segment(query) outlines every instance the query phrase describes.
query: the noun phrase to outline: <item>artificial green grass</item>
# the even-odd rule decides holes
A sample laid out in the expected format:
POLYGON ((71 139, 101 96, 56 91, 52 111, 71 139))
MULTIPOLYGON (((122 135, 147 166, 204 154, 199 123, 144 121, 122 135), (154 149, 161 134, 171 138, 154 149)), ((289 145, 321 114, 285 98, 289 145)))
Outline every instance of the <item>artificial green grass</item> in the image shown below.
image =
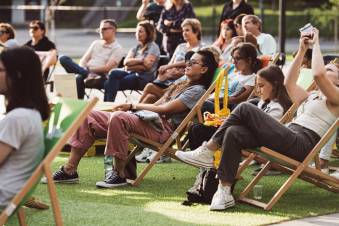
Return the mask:
MULTIPOLYGON (((102 226, 109 225, 229 225, 263 225, 293 219, 330 213, 339 212, 339 195, 316 187, 301 181, 297 182, 269 212, 240 202, 233 208, 220 212, 212 212, 208 210, 208 205, 197 205, 189 207, 180 204, 185 198, 185 191, 194 183, 197 169, 179 162, 173 162, 169 164, 157 164, 149 173, 139 187, 129 186, 106 190, 95 188, 95 182, 101 180, 103 176, 103 157, 93 157, 91 158, 83 158, 79 167, 80 183, 75 185, 69 185, 57 184, 57 194, 60 202, 64 224, 72 226, 98 225, 102 226)), ((28 225, 38 226, 43 225, 54 225, 52 211, 48 210, 44 211, 25 209, 28 225)), ((273 194, 287 177, 283 176, 273 176, 263 179, 263 193, 264 199, 273 194)), ((49 200, 46 185, 40 184, 34 194, 37 197, 48 204, 49 200)), ((243 174, 245 179, 239 182, 236 187, 235 197, 249 181, 252 167, 243 174)), ((56 159, 53 165, 53 171, 67 159, 61 156, 56 159)), ((7 225, 18 225, 16 217, 13 217, 7 225)), ((139 170, 145 165, 139 164, 139 170)))

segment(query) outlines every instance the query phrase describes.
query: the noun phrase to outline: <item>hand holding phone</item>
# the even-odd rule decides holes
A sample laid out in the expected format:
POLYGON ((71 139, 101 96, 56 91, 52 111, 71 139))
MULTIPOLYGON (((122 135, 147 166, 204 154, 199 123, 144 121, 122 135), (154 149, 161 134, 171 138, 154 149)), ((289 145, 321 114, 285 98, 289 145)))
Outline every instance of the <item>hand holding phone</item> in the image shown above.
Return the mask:
POLYGON ((309 23, 307 24, 301 28, 299 30, 301 34, 301 37, 306 37, 310 39, 314 38, 313 37, 313 33, 314 27, 309 23))

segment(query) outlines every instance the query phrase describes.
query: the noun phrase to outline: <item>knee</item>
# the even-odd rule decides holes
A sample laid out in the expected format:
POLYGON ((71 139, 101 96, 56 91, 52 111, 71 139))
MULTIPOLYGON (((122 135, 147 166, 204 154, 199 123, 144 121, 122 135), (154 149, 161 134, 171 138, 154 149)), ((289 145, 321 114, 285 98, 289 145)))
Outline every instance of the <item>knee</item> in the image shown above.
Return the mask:
POLYGON ((59 55, 59 60, 62 65, 66 63, 67 61, 71 60, 71 58, 65 55, 61 55, 60 57, 59 55))
POLYGON ((113 125, 121 122, 127 118, 129 117, 130 113, 122 111, 116 111, 112 113, 110 117, 109 124, 109 125, 113 125))
POLYGON ((154 84, 152 83, 148 83, 145 87, 143 91, 146 92, 151 92, 153 90, 154 86, 154 84))
POLYGON ((223 145, 228 144, 226 143, 233 142, 239 140, 239 138, 238 134, 239 130, 238 126, 234 125, 229 127, 228 127, 226 131, 225 132, 223 141, 223 145))

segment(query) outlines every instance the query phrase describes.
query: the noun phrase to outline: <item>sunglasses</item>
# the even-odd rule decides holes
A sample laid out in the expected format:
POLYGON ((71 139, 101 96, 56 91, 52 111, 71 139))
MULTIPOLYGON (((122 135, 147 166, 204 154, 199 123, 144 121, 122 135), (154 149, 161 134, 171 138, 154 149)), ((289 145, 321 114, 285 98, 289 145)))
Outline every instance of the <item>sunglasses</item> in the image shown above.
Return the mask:
POLYGON ((113 27, 102 27, 104 28, 99 28, 95 31, 99 32, 103 32, 107 30, 113 29, 113 27))
POLYGON ((36 31, 41 28, 37 26, 31 26, 28 28, 34 31, 36 31))
POLYGON ((186 65, 191 66, 195 64, 197 65, 204 66, 204 64, 202 64, 194 60, 188 60, 184 63, 186 63, 186 65))

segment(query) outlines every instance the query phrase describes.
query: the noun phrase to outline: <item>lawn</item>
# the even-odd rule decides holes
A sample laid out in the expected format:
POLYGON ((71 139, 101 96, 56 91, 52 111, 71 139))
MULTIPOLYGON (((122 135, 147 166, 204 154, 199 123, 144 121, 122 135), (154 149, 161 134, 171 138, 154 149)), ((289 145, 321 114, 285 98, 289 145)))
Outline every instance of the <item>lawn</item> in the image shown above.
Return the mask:
MULTIPOLYGON (((103 174, 103 157, 94 157, 83 159, 80 165, 79 172, 81 180, 79 184, 73 185, 57 185, 57 191, 60 202, 65 225, 75 226, 96 225, 184 225, 263 225, 293 219, 330 213, 339 212, 339 198, 338 194, 331 193, 300 181, 293 186, 270 212, 266 212, 258 208, 241 203, 237 204, 234 208, 220 212, 210 212, 207 205, 197 205, 189 207, 180 204, 185 198, 185 192, 194 182, 197 169, 176 161, 169 164, 158 164, 153 168, 139 187, 130 186, 107 190, 95 188, 95 182, 101 179, 103 174)), ((28 225, 53 225, 53 216, 51 210, 43 211, 25 209, 27 217, 28 225)), ((265 177, 263 184, 263 193, 264 197, 272 194, 287 176, 265 177)), ((40 184, 33 195, 48 203, 47 185, 40 184)), ((252 168, 243 173, 245 180, 238 183, 236 189, 236 196, 248 181, 252 168)), ((66 160, 65 156, 56 157, 53 167, 54 170, 66 160)), ((14 216, 6 226, 17 225, 17 220, 14 216)))

